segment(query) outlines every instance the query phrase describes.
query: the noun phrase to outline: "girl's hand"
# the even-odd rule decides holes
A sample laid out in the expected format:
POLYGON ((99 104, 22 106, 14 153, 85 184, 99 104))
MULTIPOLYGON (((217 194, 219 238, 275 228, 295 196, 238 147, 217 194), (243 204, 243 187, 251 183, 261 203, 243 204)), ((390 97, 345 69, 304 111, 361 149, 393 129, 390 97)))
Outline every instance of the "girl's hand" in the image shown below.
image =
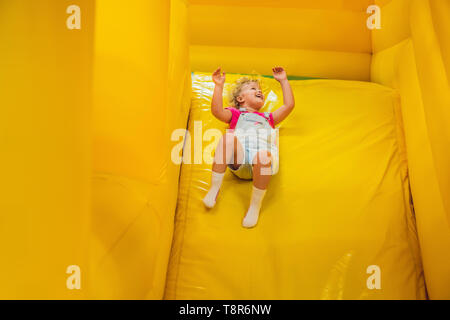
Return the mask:
POLYGON ((225 82, 226 78, 226 75, 224 71, 222 74, 221 69, 222 68, 218 68, 212 75, 212 79, 213 81, 216 85, 223 86, 225 82))
POLYGON ((287 80, 287 74, 283 67, 275 67, 271 70, 273 71, 273 75, 276 80, 280 82, 286 80, 287 80))

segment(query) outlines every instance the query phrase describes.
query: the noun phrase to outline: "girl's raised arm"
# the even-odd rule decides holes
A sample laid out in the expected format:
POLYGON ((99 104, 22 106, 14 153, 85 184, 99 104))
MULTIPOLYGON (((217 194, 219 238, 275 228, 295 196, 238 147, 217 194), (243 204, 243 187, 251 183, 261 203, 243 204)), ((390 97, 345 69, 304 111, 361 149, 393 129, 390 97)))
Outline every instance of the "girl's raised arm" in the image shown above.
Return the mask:
POLYGON ((215 87, 212 99, 211 108, 212 114, 219 120, 228 123, 231 121, 232 115, 231 111, 223 108, 223 92, 226 76, 225 72, 221 73, 221 68, 218 68, 212 75, 212 79, 215 84, 215 87))
POLYGON ((276 125, 283 121, 287 116, 291 113, 295 106, 295 101, 291 86, 288 80, 286 71, 281 67, 274 67, 273 72, 274 78, 279 81, 282 88, 284 103, 284 105, 276 110, 273 114, 274 124, 276 125))

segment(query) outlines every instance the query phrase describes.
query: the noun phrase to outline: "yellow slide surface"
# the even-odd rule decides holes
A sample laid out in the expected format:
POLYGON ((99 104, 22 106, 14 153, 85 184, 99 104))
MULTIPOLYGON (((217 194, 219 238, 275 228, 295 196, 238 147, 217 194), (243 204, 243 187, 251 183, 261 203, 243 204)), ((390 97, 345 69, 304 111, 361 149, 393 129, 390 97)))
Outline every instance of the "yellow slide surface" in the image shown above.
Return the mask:
MULTIPOLYGON (((214 119, 210 111, 210 102, 214 85, 209 74, 195 73, 193 83, 193 94, 189 125, 192 164, 182 166, 174 239, 169 267, 165 298, 172 299, 424 299, 426 295, 415 224, 410 204, 405 152, 398 94, 392 89, 374 83, 338 80, 291 81, 296 96, 296 110, 280 127, 280 171, 272 180, 263 204, 260 221, 256 228, 249 230, 242 228, 241 222, 250 201, 251 182, 240 180, 227 171, 216 207, 211 210, 204 208, 202 200, 210 184, 211 165, 193 163, 199 156, 194 147, 203 149, 203 159, 211 158, 219 137, 210 133, 213 128, 224 130, 227 126, 214 119), (379 270, 382 290, 369 290, 372 275, 379 270), (212 134, 215 138, 208 141, 212 134)), ((264 78, 264 90, 267 98, 264 111, 273 111, 282 104, 282 96, 279 84, 274 79, 264 78)), ((240 75, 228 75, 227 84, 234 82, 240 75)), ((189 157, 189 152, 185 151, 185 162, 189 157)))

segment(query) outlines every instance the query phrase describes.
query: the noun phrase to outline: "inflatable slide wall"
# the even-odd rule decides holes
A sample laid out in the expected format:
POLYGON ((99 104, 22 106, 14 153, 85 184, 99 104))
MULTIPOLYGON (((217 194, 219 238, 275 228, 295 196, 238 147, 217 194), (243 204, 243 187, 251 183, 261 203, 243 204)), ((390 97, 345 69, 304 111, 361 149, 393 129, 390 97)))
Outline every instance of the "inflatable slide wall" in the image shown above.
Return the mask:
POLYGON ((1 299, 450 299, 450 0, 129 0, 74 0, 0 1, 0 98, 3 115, 0 119, 2 179, 0 201, 1 228, 0 291, 1 299), (284 104, 280 85, 271 75, 271 67, 281 65, 287 70, 296 101, 295 111, 279 127, 280 169, 270 182, 258 226, 250 230, 240 226, 250 197, 251 184, 227 172, 217 207, 207 211, 202 202, 211 180, 211 160, 220 137, 227 127, 212 116, 210 109, 214 85, 210 74, 219 66, 227 72, 225 92, 243 75, 259 75, 266 99, 263 111, 272 112, 284 104))

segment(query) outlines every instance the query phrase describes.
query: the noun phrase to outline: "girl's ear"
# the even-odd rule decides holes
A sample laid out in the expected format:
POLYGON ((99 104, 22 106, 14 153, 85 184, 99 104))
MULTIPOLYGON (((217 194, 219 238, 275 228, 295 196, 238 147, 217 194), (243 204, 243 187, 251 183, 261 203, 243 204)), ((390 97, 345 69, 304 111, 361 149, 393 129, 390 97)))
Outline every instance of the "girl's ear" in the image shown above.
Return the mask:
POLYGON ((238 96, 237 99, 238 102, 241 103, 245 100, 244 99, 242 96, 238 96))

